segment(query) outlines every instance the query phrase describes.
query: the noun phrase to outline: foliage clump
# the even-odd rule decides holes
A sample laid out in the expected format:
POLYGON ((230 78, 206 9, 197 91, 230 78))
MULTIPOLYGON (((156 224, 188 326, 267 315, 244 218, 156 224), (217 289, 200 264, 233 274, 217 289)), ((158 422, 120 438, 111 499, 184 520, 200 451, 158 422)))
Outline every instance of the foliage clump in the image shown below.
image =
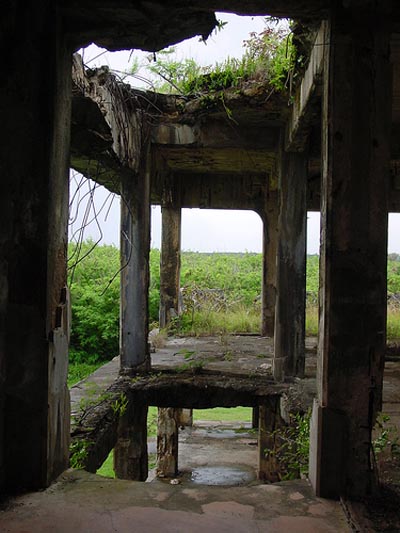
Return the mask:
POLYGON ((282 91, 287 88, 290 76, 297 62, 302 61, 296 55, 291 32, 279 26, 273 26, 268 18, 264 29, 261 33, 252 32, 247 40, 243 41, 244 53, 240 59, 228 57, 225 61, 209 66, 201 66, 193 59, 178 60, 175 56, 176 49, 171 47, 159 52, 156 60, 148 66, 148 70, 154 75, 158 76, 161 81, 155 83, 156 90, 165 93, 176 93, 188 96, 194 96, 240 86, 249 80, 267 83, 275 90, 282 91))

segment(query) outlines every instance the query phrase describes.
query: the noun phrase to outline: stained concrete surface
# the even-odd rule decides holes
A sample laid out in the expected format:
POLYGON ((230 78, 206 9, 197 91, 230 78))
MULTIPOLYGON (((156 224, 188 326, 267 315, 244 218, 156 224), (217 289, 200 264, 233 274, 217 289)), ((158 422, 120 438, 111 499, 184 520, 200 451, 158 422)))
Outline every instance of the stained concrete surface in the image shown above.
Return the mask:
MULTIPOLYGON (((222 335, 214 337, 201 337, 169 338, 163 347, 157 349, 151 356, 152 370, 178 369, 184 366, 189 369, 191 365, 201 364, 203 370, 226 375, 263 375, 270 376, 272 372, 273 339, 256 335, 222 335)), ((86 379, 73 386, 71 390, 71 415, 77 414, 82 399, 90 401, 94 400, 117 378, 119 370, 119 356, 97 370, 86 379)), ((311 379, 315 376, 316 368, 316 350, 317 342, 316 338, 307 338, 306 343, 306 377, 311 379)), ((307 384, 307 380, 303 380, 305 386, 315 387, 313 383, 307 384)))
POLYGON ((151 533, 155 532, 192 533, 216 532, 221 533, 345 533, 351 531, 339 503, 315 498, 308 483, 304 481, 293 481, 270 485, 257 484, 243 487, 222 487, 195 485, 189 486, 169 484, 159 480, 153 483, 146 483, 112 480, 84 472, 69 470, 60 477, 58 482, 45 491, 24 495, 10 502, 9 507, 0 512, 0 531, 7 533, 64 533, 79 532, 92 533, 130 532, 151 533))
MULTIPOLYGON (((194 427, 179 432, 179 473, 177 485, 170 485, 170 481, 151 478, 149 484, 108 479, 82 472, 67 471, 59 481, 45 492, 29 494, 13 501, 0 514, 0 531, 21 533, 81 531, 112 532, 134 531, 199 532, 207 528, 211 531, 248 532, 273 532, 314 533, 351 531, 339 503, 315 498, 307 481, 301 480, 268 485, 261 484, 256 480, 257 456, 256 434, 252 432, 248 422, 238 433, 236 423, 212 422, 197 423, 194 427)), ((160 369, 187 364, 188 360, 202 360, 205 368, 228 374, 269 373, 272 354, 272 342, 269 338, 250 336, 228 336, 215 338, 170 339, 165 346, 152 355, 153 368, 160 369)), ((77 409, 80 399, 92 399, 113 382, 119 371, 119 359, 115 358, 71 390, 73 411, 77 409)), ((400 365, 394 361, 386 364, 384 388, 384 409, 397 424, 400 418, 400 365)), ((307 339, 307 375, 310 383, 316 366, 316 339, 307 339)), ((156 445, 150 439, 149 452, 156 445)))

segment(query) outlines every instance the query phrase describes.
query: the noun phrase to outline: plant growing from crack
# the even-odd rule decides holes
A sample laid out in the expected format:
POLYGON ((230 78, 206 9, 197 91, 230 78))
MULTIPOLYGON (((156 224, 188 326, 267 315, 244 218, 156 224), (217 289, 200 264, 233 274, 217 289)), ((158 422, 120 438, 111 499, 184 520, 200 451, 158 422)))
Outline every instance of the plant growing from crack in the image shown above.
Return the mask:
POLYGON ((112 409, 114 414, 119 417, 123 416, 123 415, 126 411, 128 404, 128 399, 125 393, 123 392, 111 403, 111 407, 112 409))
POLYGON ((72 440, 70 447, 70 466, 75 469, 84 469, 86 465, 86 461, 88 456, 88 450, 90 443, 89 441, 81 439, 77 440, 72 440))
POLYGON ((303 476, 307 476, 308 472, 309 451, 310 437, 310 429, 311 409, 304 414, 297 413, 291 416, 291 420, 289 425, 275 430, 271 434, 276 445, 275 450, 265 450, 266 457, 271 456, 275 456, 281 466, 283 473, 280 477, 284 480, 296 479, 303 476))

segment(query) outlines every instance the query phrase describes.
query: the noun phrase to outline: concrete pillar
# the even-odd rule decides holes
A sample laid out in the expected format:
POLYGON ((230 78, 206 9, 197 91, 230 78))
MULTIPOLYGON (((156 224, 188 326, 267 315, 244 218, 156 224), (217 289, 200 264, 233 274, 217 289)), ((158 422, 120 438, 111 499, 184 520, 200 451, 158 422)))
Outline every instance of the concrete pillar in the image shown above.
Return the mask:
POLYGON ((252 412, 252 428, 254 429, 258 429, 259 427, 259 415, 260 417, 259 410, 259 406, 255 406, 257 407, 253 407, 252 412))
POLYGON ((148 341, 148 301, 149 277, 150 225, 150 168, 149 158, 143 155, 140 171, 121 178, 121 287, 120 320, 120 343, 121 371, 128 372, 138 372, 147 371, 150 367, 150 359, 148 341))
POLYGON ((177 317, 179 313, 180 270, 181 225, 181 207, 163 206, 161 210, 162 214, 162 238, 160 268, 160 328, 164 328, 168 326, 172 318, 177 317))
POLYGON ((269 191, 267 195, 264 208, 261 214, 263 222, 263 260, 262 283, 262 304, 261 335, 270 337, 274 336, 275 315, 276 293, 276 263, 277 255, 278 233, 279 200, 277 191, 269 191))
POLYGON ((275 326, 273 372, 275 379, 282 381, 287 376, 303 376, 305 361, 305 302, 306 292, 305 288, 306 280, 306 221, 307 217, 306 202, 306 170, 307 157, 301 153, 289 153, 281 152, 281 175, 279 227, 279 236, 277 256, 277 286, 275 326))
POLYGON ((182 428, 187 427, 192 427, 193 425, 193 410, 191 409, 187 409, 184 408, 180 409, 176 409, 176 419, 178 426, 178 427, 182 428))
POLYGON ((322 182, 320 295, 320 325, 317 382, 318 397, 314 405, 311 430, 310 479, 317 495, 334 498, 343 495, 353 498, 363 498, 374 487, 374 473, 371 461, 371 432, 377 411, 381 405, 386 326, 387 189, 389 172, 391 111, 391 78, 388 21, 390 17, 380 11, 381 2, 362 9, 340 7, 338 2, 328 28, 324 75, 322 138, 323 178, 322 182))
POLYGON ((146 481, 148 474, 147 430, 147 417, 148 407, 130 402, 129 402, 125 412, 120 418, 118 425, 118 437, 116 445, 114 448, 114 470, 117 478, 138 481, 146 481))
POLYGON ((69 422, 69 395, 66 383, 68 360, 68 330, 66 296, 66 262, 68 203, 68 176, 71 88, 71 52, 62 31, 62 25, 53 6, 40 0, 35 3, 28 2, 21 11, 13 1, 2 6, 2 42, 12 43, 4 57, 4 78, 0 86, 0 111, 4 133, 1 144, 0 179, 0 493, 44 488, 68 466, 69 422), (24 31, 14 40, 22 25, 24 31))
POLYGON ((259 406, 258 443, 258 450, 259 454, 258 465, 258 479, 268 482, 276 482, 281 480, 281 469, 278 458, 275 452, 279 444, 279 437, 278 432, 280 427, 284 425, 283 421, 280 416, 280 401, 279 397, 272 397, 267 404, 259 406))
POLYGON ((260 422, 260 409, 258 405, 256 406, 258 407, 253 407, 252 411, 251 412, 251 427, 254 429, 258 429, 258 426, 260 422))
POLYGON ((156 469, 158 477, 175 477, 178 473, 178 434, 177 413, 177 409, 171 408, 158 408, 157 443, 157 465, 156 469))

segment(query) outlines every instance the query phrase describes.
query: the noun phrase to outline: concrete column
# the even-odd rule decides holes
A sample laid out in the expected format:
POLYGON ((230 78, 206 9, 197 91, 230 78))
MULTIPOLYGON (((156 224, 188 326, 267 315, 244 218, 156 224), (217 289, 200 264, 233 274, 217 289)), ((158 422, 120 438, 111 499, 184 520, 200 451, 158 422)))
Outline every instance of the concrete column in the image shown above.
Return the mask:
POLYGON ((69 394, 66 384, 68 361, 68 326, 66 318, 66 261, 68 209, 68 177, 71 89, 71 51, 63 35, 62 25, 53 6, 47 2, 27 3, 21 11, 13 1, 2 7, 2 39, 4 43, 13 42, 4 58, 4 80, 0 85, 0 111, 4 133, 0 150, 0 468, 0 492, 5 494, 21 490, 32 490, 45 487, 68 466, 69 424, 69 394), (24 29, 17 40, 13 39, 23 25, 24 29))
POLYGON ((163 206, 161 210, 162 214, 162 238, 160 268, 160 328, 164 328, 168 326, 172 318, 179 316, 180 267, 181 227, 181 207, 163 206))
POLYGON ((125 412, 119 419, 118 428, 118 439, 114 451, 114 470, 117 478, 138 481, 146 481, 148 474, 147 430, 147 417, 148 407, 129 402, 125 412))
POLYGON ((286 376, 303 376, 305 361, 305 301, 306 293, 305 289, 306 277, 306 221, 307 217, 306 202, 306 168, 307 158, 303 153, 281 153, 281 177, 279 227, 279 236, 277 256, 277 288, 275 326, 273 372, 276 380, 284 380, 286 376))
POLYGON ((258 463, 258 479, 269 482, 276 482, 281 480, 280 474, 281 469, 277 455, 274 453, 279 442, 279 437, 277 433, 279 429, 284 425, 279 413, 280 401, 279 397, 271 397, 268 404, 259 406, 258 443, 259 458, 258 463))
POLYGON ((121 370, 127 372, 135 372, 147 371, 150 367, 150 359, 148 343, 148 301, 149 277, 150 225, 150 168, 149 158, 143 155, 141 169, 137 174, 121 177, 121 287, 120 320, 120 344, 121 370))
POLYGON ((176 409, 176 419, 178 426, 178 427, 182 428, 187 427, 192 427, 193 425, 193 411, 194 410, 190 409, 180 408, 182 409, 176 409))
POLYGON ((277 191, 269 191, 267 195, 263 212, 261 217, 263 221, 263 261, 262 284, 262 306, 261 335, 270 337, 274 336, 275 315, 276 293, 276 263, 277 255, 278 233, 279 200, 277 191))
POLYGON ((381 402, 386 326, 387 191, 389 173, 391 110, 391 76, 387 14, 380 12, 379 2, 361 10, 339 7, 333 12, 328 30, 324 74, 322 141, 323 171, 321 220, 320 317, 317 383, 318 397, 314 405, 311 430, 310 481, 319 496, 362 498, 373 489, 374 473, 371 461, 371 430, 381 402))
POLYGON ((160 477, 175 477, 178 473, 178 434, 177 413, 177 409, 171 408, 158 408, 157 443, 157 475, 160 477))
POLYGON ((254 429, 258 429, 259 427, 259 415, 260 417, 259 410, 259 406, 255 406, 257 407, 253 407, 252 412, 252 428, 254 429))

